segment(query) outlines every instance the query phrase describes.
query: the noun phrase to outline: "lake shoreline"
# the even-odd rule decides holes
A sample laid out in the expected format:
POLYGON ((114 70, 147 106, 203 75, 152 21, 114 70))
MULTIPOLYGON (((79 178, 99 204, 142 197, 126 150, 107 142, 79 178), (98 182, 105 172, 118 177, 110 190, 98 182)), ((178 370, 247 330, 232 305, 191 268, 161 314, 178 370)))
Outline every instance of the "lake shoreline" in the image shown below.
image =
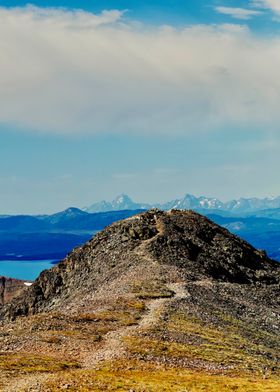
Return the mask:
POLYGON ((30 255, 11 255, 7 254, 3 255, 0 255, 0 262, 5 261, 35 261, 54 260, 59 261, 65 258, 67 254, 63 253, 59 254, 55 253, 56 254, 50 254, 30 255))
POLYGON ((24 259, 16 260, 11 260, 5 259, 7 260, 0 260, 0 276, 4 276, 10 278, 21 280, 34 281, 40 274, 44 270, 50 269, 60 261, 58 260, 49 259, 43 260, 22 260, 24 259))

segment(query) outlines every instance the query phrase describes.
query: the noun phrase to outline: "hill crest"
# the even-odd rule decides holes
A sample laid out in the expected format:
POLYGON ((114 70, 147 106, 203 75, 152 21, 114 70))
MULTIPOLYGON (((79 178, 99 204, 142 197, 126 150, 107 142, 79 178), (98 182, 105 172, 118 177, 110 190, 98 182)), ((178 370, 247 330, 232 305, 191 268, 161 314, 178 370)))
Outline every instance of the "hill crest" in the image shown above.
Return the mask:
POLYGON ((44 271, 22 297, 15 300, 6 308, 4 313, 9 317, 14 318, 22 314, 26 315, 54 309, 60 309, 66 306, 79 306, 79 298, 94 297, 95 293, 117 280, 120 290, 128 290, 131 282, 127 281, 127 274, 140 273, 146 274, 145 270, 152 270, 157 279, 170 282, 175 272, 185 281, 194 281, 206 279, 228 283, 262 285, 279 284, 280 265, 267 257, 265 253, 257 250, 247 243, 199 214, 192 211, 180 211, 174 210, 167 212, 156 210, 151 210, 112 224, 84 245, 75 249, 62 261, 50 270, 44 271))

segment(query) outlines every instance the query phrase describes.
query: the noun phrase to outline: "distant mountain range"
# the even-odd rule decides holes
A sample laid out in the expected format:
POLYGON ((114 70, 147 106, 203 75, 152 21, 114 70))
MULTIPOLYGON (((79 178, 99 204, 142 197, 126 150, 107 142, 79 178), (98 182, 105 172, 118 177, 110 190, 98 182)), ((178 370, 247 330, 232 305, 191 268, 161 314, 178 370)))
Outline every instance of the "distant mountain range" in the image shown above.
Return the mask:
MULTIPOLYGON (((187 193, 183 198, 174 200, 164 203, 154 203, 156 204, 140 203, 134 202, 129 196, 122 194, 110 202, 106 201, 97 202, 86 208, 84 210, 91 213, 96 212, 116 211, 127 210, 158 208, 162 210, 168 210, 173 209, 186 210, 191 209, 203 213, 210 210, 213 212, 228 216, 228 215, 253 214, 261 211, 270 209, 274 210, 279 208, 279 219, 280 217, 280 196, 276 197, 267 197, 262 199, 258 198, 241 198, 236 200, 232 200, 227 202, 223 202, 216 198, 202 196, 198 197, 187 193)), ((271 215, 272 215, 274 219, 273 210, 271 215)), ((265 212, 262 216, 266 217, 265 212)))

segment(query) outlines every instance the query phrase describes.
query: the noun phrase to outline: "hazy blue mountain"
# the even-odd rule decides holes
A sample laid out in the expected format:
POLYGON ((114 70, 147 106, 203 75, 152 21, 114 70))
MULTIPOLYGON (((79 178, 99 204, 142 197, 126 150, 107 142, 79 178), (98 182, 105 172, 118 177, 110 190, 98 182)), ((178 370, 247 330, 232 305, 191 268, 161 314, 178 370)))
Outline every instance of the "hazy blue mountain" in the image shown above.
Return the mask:
POLYGON ((228 217, 222 216, 215 214, 205 214, 216 223, 226 228, 230 231, 236 233, 240 233, 244 232, 248 233, 250 232, 254 233, 269 232, 280 232, 280 220, 260 217, 228 217))
POLYGON ((17 232, 10 233, 0 233, 0 260, 60 260, 75 247, 76 247, 84 243, 91 238, 94 233, 74 234, 68 232, 66 233, 51 233, 47 232, 31 233, 15 233, 17 232))
POLYGON ((38 218, 49 224, 54 225, 58 225, 82 218, 88 215, 88 213, 77 208, 71 207, 65 210, 51 215, 40 216, 36 217, 38 218))
POLYGON ((2 216, 0 220, 0 233, 1 231, 8 232, 21 232, 44 231, 49 229, 49 223, 34 216, 27 216, 24 215, 20 216, 2 216))
POLYGON ((102 229, 113 222, 130 216, 143 210, 129 210, 113 211, 102 213, 88 213, 77 208, 69 208, 69 209, 52 215, 30 216, 5 216, 0 219, 0 232, 16 232, 20 233, 37 232, 62 232, 70 231, 68 232, 86 231, 90 232, 102 229))
POLYGON ((272 209, 268 209, 257 211, 256 211, 249 213, 243 215, 247 216, 252 216, 260 218, 262 217, 265 218, 277 219, 280 220, 280 208, 270 208, 272 209))
POLYGON ((142 211, 138 210, 117 211, 91 214, 75 208, 70 208, 66 210, 52 215, 32 216, 8 216, 0 218, 0 260, 16 260, 20 259, 27 260, 58 259, 62 258, 75 247, 81 245, 96 233, 112 223, 118 220, 124 219, 142 211))

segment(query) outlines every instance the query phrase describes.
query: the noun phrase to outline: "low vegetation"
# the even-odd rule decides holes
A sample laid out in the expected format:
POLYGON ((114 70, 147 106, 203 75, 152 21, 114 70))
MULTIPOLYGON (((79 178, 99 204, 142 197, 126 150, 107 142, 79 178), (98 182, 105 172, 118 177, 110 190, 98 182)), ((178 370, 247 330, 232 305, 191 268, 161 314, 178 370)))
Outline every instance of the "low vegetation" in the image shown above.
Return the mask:
POLYGON ((132 291, 136 296, 137 298, 142 299, 148 299, 167 298, 171 298, 174 294, 175 293, 166 286, 166 285, 159 281, 155 280, 148 281, 146 280, 144 281, 138 282, 133 285, 132 291))
POLYGON ((263 377, 268 377, 280 373, 280 358, 278 349, 277 336, 257 330, 252 324, 249 326, 237 320, 227 321, 226 325, 221 322, 219 327, 208 325, 204 322, 189 315, 185 312, 173 311, 161 318, 161 322, 148 334, 126 337, 125 342, 130 353, 135 358, 139 358, 143 360, 176 366, 182 366, 188 368, 193 366, 212 371, 224 371, 231 375, 252 374, 263 377))
POLYGON ((232 377, 225 375, 213 375, 202 372, 168 368, 149 364, 144 364, 140 361, 123 362, 114 362, 95 371, 78 371, 63 373, 49 380, 44 386, 46 392, 57 392, 64 388, 70 391, 88 392, 114 391, 153 392, 221 392, 219 391, 228 392, 232 391, 245 392, 279 392, 279 381, 271 379, 267 380, 261 377, 239 376, 232 377))
POLYGON ((20 353, 12 354, 0 353, 0 370, 8 372, 26 373, 51 372, 55 372, 64 370, 72 368, 78 368, 79 364, 76 362, 68 361, 53 357, 47 356, 35 355, 27 353, 20 353))

